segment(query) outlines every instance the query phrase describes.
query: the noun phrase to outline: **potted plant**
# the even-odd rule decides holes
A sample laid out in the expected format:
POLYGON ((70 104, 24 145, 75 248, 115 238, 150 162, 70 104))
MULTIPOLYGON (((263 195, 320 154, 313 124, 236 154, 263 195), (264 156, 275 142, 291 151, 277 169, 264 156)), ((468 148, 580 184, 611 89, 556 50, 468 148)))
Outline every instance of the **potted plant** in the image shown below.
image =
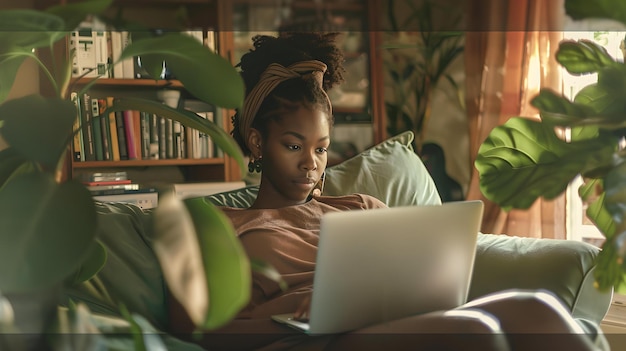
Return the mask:
MULTIPOLYGON (((10 147, 0 152, 0 280, 0 332, 29 332, 34 344, 26 343, 25 347, 36 345, 53 325, 69 333, 90 329, 84 325, 90 312, 82 304, 70 309, 69 323, 59 323, 58 296, 63 287, 92 278, 106 261, 106 249, 96 238, 96 210, 89 191, 79 182, 60 177, 73 134, 81 131, 72 129, 78 113, 70 99, 72 53, 63 60, 49 63, 41 61, 37 53, 55 50, 55 43, 66 39, 70 32, 88 15, 100 16, 111 6, 113 0, 91 0, 51 7, 45 10, 20 9, 0 10, 0 134, 10 147), (7 95, 15 80, 17 70, 27 57, 34 60, 53 88, 52 96, 36 94, 6 101, 7 95)), ((248 300, 250 279, 249 272, 250 263, 234 234, 232 226, 220 211, 203 201, 179 201, 167 195, 160 198, 155 214, 155 248, 160 261, 169 263, 162 267, 170 289, 185 306, 199 327, 215 328, 229 321, 248 300), (221 253, 216 255, 217 245, 199 245, 197 241, 219 243, 221 253), (166 245, 167 240, 177 240, 180 245, 166 245), (208 295, 221 289, 222 294, 213 294, 208 304, 208 295), (193 292, 201 297, 192 299, 193 292), (211 262, 217 256, 221 262, 211 262)), ((153 77, 158 77, 164 60, 189 92, 199 99, 221 107, 236 108, 242 104, 244 91, 243 83, 234 67, 226 60, 191 38, 175 32, 160 36, 139 36, 122 53, 120 59, 141 55, 143 65, 153 77)), ((245 169, 242 154, 233 139, 221 128, 191 112, 172 108, 158 102, 134 98, 119 98, 102 114, 127 109, 147 111, 178 121, 211 136, 218 146, 237 161, 241 169, 245 169)), ((134 331, 149 328, 140 317, 131 315, 121 307, 134 331)), ((100 75, 81 89, 85 90, 98 81, 100 75)), ((138 333, 138 345, 145 345, 142 336, 138 333)))
MULTIPOLYGON (((415 150, 420 153, 426 137, 425 131, 430 119, 433 95, 439 83, 445 79, 453 87, 456 92, 460 91, 456 82, 447 70, 455 60, 463 51, 463 32, 449 30, 460 21, 462 12, 453 10, 444 4, 430 0, 423 1, 418 5, 406 0, 402 6, 391 0, 386 3, 388 23, 391 29, 385 33, 383 49, 384 66, 387 72, 390 94, 386 94, 387 131, 388 135, 395 135, 403 131, 410 130, 415 134, 415 150), (436 19, 446 16, 445 24, 436 19), (402 14, 403 18, 397 15, 402 14)), ((460 95, 458 101, 462 103, 460 95)))
MULTIPOLYGON (((555 58, 569 73, 576 75, 598 73, 598 82, 585 87, 571 100, 549 89, 543 89, 530 101, 540 112, 541 120, 518 117, 512 118, 503 125, 493 129, 479 149, 475 165, 480 175, 480 188, 485 197, 500 205, 505 210, 515 208, 526 209, 539 197, 553 199, 564 191, 572 180, 580 174, 585 182, 579 189, 580 198, 588 205, 586 213, 605 237, 601 252, 597 258, 595 277, 598 288, 604 290, 614 287, 617 292, 626 293, 626 196, 626 154, 622 145, 626 134, 626 65, 609 55, 603 47, 587 40, 565 40, 560 43, 555 58), (562 137, 554 131, 567 129, 571 134, 570 139, 562 137)), ((575 20, 587 18, 602 18, 616 20, 626 24, 626 9, 621 2, 608 0, 565 0, 565 12, 575 20)))

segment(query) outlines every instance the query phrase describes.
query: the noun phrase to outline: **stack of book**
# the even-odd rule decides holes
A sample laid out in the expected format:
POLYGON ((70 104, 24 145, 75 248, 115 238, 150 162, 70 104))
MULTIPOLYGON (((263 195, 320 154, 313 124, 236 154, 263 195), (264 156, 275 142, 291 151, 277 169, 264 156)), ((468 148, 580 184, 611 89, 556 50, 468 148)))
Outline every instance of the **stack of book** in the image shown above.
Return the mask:
POLYGON ((134 204, 144 209, 153 208, 158 205, 158 191, 155 187, 147 186, 132 182, 128 177, 125 171, 119 172, 100 172, 84 175, 82 181, 90 192, 94 199, 103 202, 121 202, 134 204))

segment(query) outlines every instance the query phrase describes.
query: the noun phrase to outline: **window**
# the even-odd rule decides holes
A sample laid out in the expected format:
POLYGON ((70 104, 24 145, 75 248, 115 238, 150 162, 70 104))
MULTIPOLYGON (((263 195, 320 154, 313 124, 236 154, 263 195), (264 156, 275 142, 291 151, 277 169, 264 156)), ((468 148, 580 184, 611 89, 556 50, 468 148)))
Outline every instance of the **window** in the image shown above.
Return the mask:
MULTIPOLYGON (((566 227, 568 239, 587 242, 597 246, 601 246, 605 238, 591 221, 585 216, 586 207, 578 195, 578 188, 582 184, 582 180, 579 175, 569 186, 566 193, 567 209, 567 222, 566 227)), ((568 30, 564 33, 563 38, 575 40, 586 39, 594 41, 605 48, 610 55, 618 60, 623 62, 626 49, 622 50, 626 36, 626 29, 619 30, 610 28, 612 30, 568 30)), ((597 81, 597 74, 593 74, 580 76, 573 76, 563 69, 562 79, 563 83, 563 91, 566 96, 571 99, 584 87, 597 81)), ((571 29, 579 29, 582 27, 589 26, 591 22, 573 23, 569 24, 571 29)), ((603 25, 603 27, 610 27, 613 25, 603 25)))

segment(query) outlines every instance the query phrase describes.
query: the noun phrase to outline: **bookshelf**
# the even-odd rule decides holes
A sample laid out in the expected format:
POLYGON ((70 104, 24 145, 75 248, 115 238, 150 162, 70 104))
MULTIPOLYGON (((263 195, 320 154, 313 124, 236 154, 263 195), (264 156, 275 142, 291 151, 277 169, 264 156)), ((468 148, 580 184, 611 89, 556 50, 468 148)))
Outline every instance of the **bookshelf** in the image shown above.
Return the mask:
MULTIPOLYGON (((358 148, 362 149, 385 139, 384 121, 384 105, 382 97, 382 65, 378 51, 380 40, 377 28, 380 6, 378 0, 356 1, 325 0, 316 4, 305 1, 291 1, 293 20, 309 18, 321 10, 338 18, 348 19, 348 24, 343 27, 344 35, 353 39, 352 47, 346 42, 346 60, 355 63, 355 72, 349 72, 347 93, 356 92, 358 103, 352 104, 335 103, 336 130, 348 138, 365 139, 358 148), (356 87, 359 82, 366 82, 365 86, 356 87), (347 133, 341 129, 349 129, 347 133)), ((216 51, 234 64, 238 62, 241 52, 241 16, 246 12, 254 17, 255 11, 280 6, 276 1, 222 0, 120 0, 115 2, 109 13, 112 17, 119 13, 122 20, 139 22, 150 28, 173 29, 195 29, 215 31, 216 51)), ((143 159, 112 161, 77 161, 70 155, 65 177, 75 178, 85 173, 124 170, 128 171, 130 176, 141 181, 152 181, 180 183, 185 182, 220 181, 226 182, 241 180, 241 172, 233 160, 226 156, 196 159, 181 158, 175 159, 143 159)), ((154 96, 159 89, 173 89, 181 91, 181 99, 190 98, 179 81, 169 80, 101 78, 88 89, 95 97, 154 96)), ((225 130, 230 131, 230 118, 235 111, 217 108, 214 118, 225 130)), ((35 0, 35 6, 41 8, 74 0, 35 0)), ((72 84, 77 87, 86 86, 90 79, 73 79, 72 84)), ((266 24, 261 24, 254 28, 248 28, 248 35, 256 29, 265 29, 266 24)), ((67 53, 67 45, 56 54, 63 55, 67 53)))

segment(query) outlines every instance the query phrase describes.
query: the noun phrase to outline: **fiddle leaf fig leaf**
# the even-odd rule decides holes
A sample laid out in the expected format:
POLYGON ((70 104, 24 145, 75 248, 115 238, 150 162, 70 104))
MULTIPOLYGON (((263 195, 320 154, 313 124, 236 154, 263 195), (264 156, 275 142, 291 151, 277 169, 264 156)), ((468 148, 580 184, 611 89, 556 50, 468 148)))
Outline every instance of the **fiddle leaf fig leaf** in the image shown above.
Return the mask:
POLYGON ((610 241, 606 241, 595 260, 597 267, 594 272, 596 287, 601 291, 610 291, 611 288, 615 288, 615 292, 625 294, 626 292, 626 275, 622 269, 620 258, 617 251, 617 246, 609 243, 612 243, 610 241))
POLYGON ((96 231, 96 218, 95 207, 90 193, 81 183, 73 181, 57 184, 51 175, 44 173, 30 173, 16 178, 7 183, 0 193, 0 220, 2 227, 0 234, 0 290, 4 292, 26 292, 45 288, 61 282, 74 272, 85 259, 94 240, 96 231))
MULTIPOLYGON (((136 56, 140 56, 145 60, 149 60, 153 65, 165 61, 167 66, 193 96, 208 103, 227 108, 238 108, 243 104, 244 90, 243 81, 237 71, 227 60, 215 53, 192 37, 178 33, 171 33, 161 36, 134 41, 122 51, 119 60, 136 56)), ((154 77, 160 76, 154 72, 149 72, 154 77)), ((154 66, 151 71, 157 71, 154 66)))
POLYGON ((565 0, 565 8, 566 14, 575 20, 578 20, 590 18, 602 18, 616 20, 626 25, 626 3, 621 1, 605 0, 565 0))
POLYGON ((589 123, 585 117, 593 114, 593 110, 589 107, 585 105, 572 102, 562 95, 558 94, 549 88, 545 88, 540 90, 539 94, 534 97, 531 101, 531 105, 539 109, 541 113, 542 121, 553 125, 566 126, 570 126, 589 123))
POLYGON ((578 41, 568 40, 564 40, 560 42, 556 55, 556 60, 571 74, 577 75, 593 73, 606 66, 615 64, 614 60, 608 53, 605 48, 589 40, 582 39, 578 41))
POLYGON ((11 100, 0 105, 0 119, 4 120, 4 124, 0 130, 3 136, 10 145, 22 155, 28 159, 38 162, 47 167, 53 169, 63 154, 71 137, 73 123, 76 116, 76 109, 72 101, 52 98, 45 98, 39 95, 29 95, 24 97, 11 100))
POLYGON ((241 309, 246 306, 250 298, 250 287, 252 283, 250 263, 230 221, 217 207, 203 198, 192 198, 183 200, 194 223, 202 252, 202 257, 208 285, 210 298, 210 305, 203 326, 208 329, 218 328, 234 318, 241 309))
POLYGON ((578 193, 582 200, 588 204, 586 212, 587 217, 591 220, 598 229, 604 234, 606 238, 610 238, 614 235, 616 227, 611 215, 606 208, 605 199, 605 194, 602 188, 602 180, 598 179, 589 179, 579 187, 578 193))
POLYGON ((89 252, 84 262, 82 262, 78 270, 74 274, 69 282, 70 284, 75 285, 86 281, 94 277, 104 266, 107 260, 107 253, 106 249, 100 241, 96 241, 88 248, 89 252))
POLYGON ((539 196, 552 199, 562 193, 573 178, 588 168, 592 168, 598 163, 603 164, 613 156, 614 140, 592 139, 569 143, 558 138, 552 129, 538 121, 520 117, 514 117, 501 126, 494 128, 479 150, 475 165, 480 175, 480 189, 488 199, 497 203, 504 209, 518 208, 525 209, 530 207, 539 196))

